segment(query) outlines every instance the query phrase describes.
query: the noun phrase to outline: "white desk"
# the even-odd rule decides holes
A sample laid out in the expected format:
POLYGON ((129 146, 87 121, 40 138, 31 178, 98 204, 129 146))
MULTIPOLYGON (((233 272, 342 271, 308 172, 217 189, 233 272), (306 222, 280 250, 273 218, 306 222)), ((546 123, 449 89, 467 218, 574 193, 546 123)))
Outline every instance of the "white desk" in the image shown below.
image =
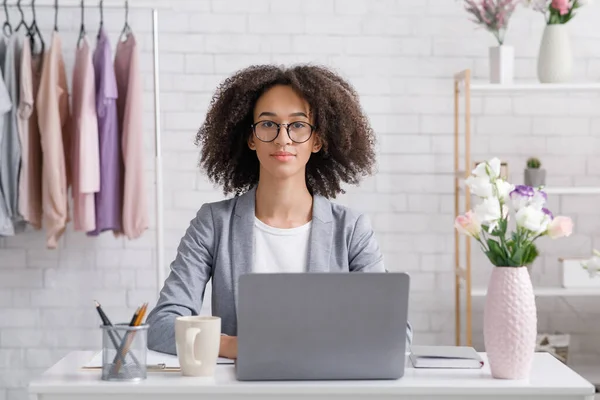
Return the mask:
MULTIPOLYGON (((31 383, 29 387, 30 394, 37 395, 38 400, 139 400, 250 400, 267 399, 271 400, 290 399, 387 399, 450 400, 479 399, 592 400, 594 396, 594 386, 547 353, 536 354, 532 376, 528 381, 513 381, 492 379, 487 366, 479 370, 431 370, 407 368, 404 377, 398 380, 390 381, 244 382, 236 381, 233 365, 218 365, 215 378, 193 378, 181 376, 179 372, 149 372, 147 380, 137 383, 105 382, 100 380, 100 371, 81 370, 81 366, 93 356, 94 352, 72 352, 31 383)), ((486 364, 488 359, 482 354, 486 364)))

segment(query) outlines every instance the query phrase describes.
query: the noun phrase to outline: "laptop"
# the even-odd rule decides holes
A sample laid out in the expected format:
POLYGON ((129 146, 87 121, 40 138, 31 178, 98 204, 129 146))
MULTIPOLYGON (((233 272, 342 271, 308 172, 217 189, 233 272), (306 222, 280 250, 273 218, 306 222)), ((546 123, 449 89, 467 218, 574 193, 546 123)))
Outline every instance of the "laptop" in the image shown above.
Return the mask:
POLYGON ((409 276, 404 273, 273 273, 244 275, 239 277, 238 326, 238 356, 236 362, 236 377, 241 381, 264 380, 349 380, 398 379, 404 375, 409 287, 409 276))

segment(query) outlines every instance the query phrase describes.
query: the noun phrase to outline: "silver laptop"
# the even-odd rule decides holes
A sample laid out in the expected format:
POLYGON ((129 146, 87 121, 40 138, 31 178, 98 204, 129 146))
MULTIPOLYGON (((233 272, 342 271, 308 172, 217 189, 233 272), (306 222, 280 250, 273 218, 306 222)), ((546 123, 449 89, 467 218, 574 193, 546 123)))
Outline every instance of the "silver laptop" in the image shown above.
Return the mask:
POLYGON ((283 274, 251 274, 241 276, 239 280, 238 323, 238 357, 236 361, 237 380, 317 380, 398 379, 404 375, 409 287, 409 276, 404 273, 321 273, 283 274))

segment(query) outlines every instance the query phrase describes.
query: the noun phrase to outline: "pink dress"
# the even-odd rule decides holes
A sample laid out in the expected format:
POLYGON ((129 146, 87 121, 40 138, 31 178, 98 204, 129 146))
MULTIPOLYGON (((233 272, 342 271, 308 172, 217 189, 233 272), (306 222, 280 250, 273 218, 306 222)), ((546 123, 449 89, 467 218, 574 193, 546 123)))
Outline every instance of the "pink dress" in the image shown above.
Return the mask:
POLYGON ((27 195, 28 199, 27 206, 28 210, 27 220, 34 228, 38 230, 42 228, 42 217, 43 213, 42 196, 42 168, 43 158, 36 100, 40 85, 44 54, 31 54, 31 62, 30 66, 32 75, 32 87, 33 108, 28 123, 28 146, 26 150, 28 154, 28 161, 27 174, 25 178, 27 186, 27 195))
POLYGON ((59 240, 64 233, 68 219, 68 208, 69 168, 65 150, 69 150, 70 130, 68 96, 68 89, 64 62, 62 56, 61 40, 57 32, 53 32, 51 46, 44 59, 43 68, 37 100, 37 109, 43 155, 42 188, 43 210, 43 218, 46 229, 46 242, 48 248, 52 249, 57 248, 59 240))
POLYGON ((130 33, 125 40, 118 43, 115 57, 114 66, 119 96, 117 100, 119 127, 122 134, 122 146, 124 167, 122 228, 125 235, 130 239, 138 238, 148 227, 148 216, 144 175, 143 109, 142 96, 143 87, 140 73, 137 43, 133 33, 130 33))
POLYGON ((72 81, 72 113, 73 133, 71 154, 72 168, 72 189, 74 230, 87 232, 94 230, 96 226, 95 207, 95 193, 99 191, 100 183, 99 148, 98 128, 95 98, 95 83, 91 49, 86 38, 84 38, 81 46, 77 48, 72 81))

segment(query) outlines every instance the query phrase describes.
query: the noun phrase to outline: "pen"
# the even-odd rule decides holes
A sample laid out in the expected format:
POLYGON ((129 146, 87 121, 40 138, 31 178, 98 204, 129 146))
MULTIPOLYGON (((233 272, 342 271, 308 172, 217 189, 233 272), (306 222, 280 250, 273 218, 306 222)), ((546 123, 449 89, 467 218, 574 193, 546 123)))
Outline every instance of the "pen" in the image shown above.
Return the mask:
POLYGON ((107 326, 112 326, 112 323, 111 325, 110 321, 102 309, 100 304, 95 300, 94 301, 95 305, 98 313, 99 313, 100 317, 102 320, 104 325, 107 326))
MULTIPOLYGON (((102 309, 100 304, 95 300, 94 301, 95 305, 98 312, 104 324, 102 325, 109 326, 114 329, 114 326, 109 319, 102 309)), ((123 340, 119 334, 116 330, 108 330, 108 334, 115 348, 118 349, 119 347, 117 339, 114 338, 115 334, 119 340, 123 340)), ((139 366, 141 365, 133 353, 132 352, 131 356, 135 363, 139 366)), ((125 363, 124 357, 121 353, 117 353, 123 363, 125 363)))
MULTIPOLYGON (((114 363, 115 373, 119 373, 118 372, 121 366, 121 360, 118 358, 123 358, 124 355, 129 351, 129 347, 136 333, 128 331, 125 336, 121 343, 121 347, 117 349, 118 354, 115 357, 113 363, 114 363), (122 357, 118 357, 121 353, 122 357)), ((130 322, 129 326, 139 326, 141 323, 147 309, 148 303, 144 303, 141 307, 137 309, 132 318, 130 322)))
POLYGON ((152 365, 147 365, 147 369, 150 370, 162 370, 166 369, 166 364, 162 363, 158 363, 160 364, 152 365))

